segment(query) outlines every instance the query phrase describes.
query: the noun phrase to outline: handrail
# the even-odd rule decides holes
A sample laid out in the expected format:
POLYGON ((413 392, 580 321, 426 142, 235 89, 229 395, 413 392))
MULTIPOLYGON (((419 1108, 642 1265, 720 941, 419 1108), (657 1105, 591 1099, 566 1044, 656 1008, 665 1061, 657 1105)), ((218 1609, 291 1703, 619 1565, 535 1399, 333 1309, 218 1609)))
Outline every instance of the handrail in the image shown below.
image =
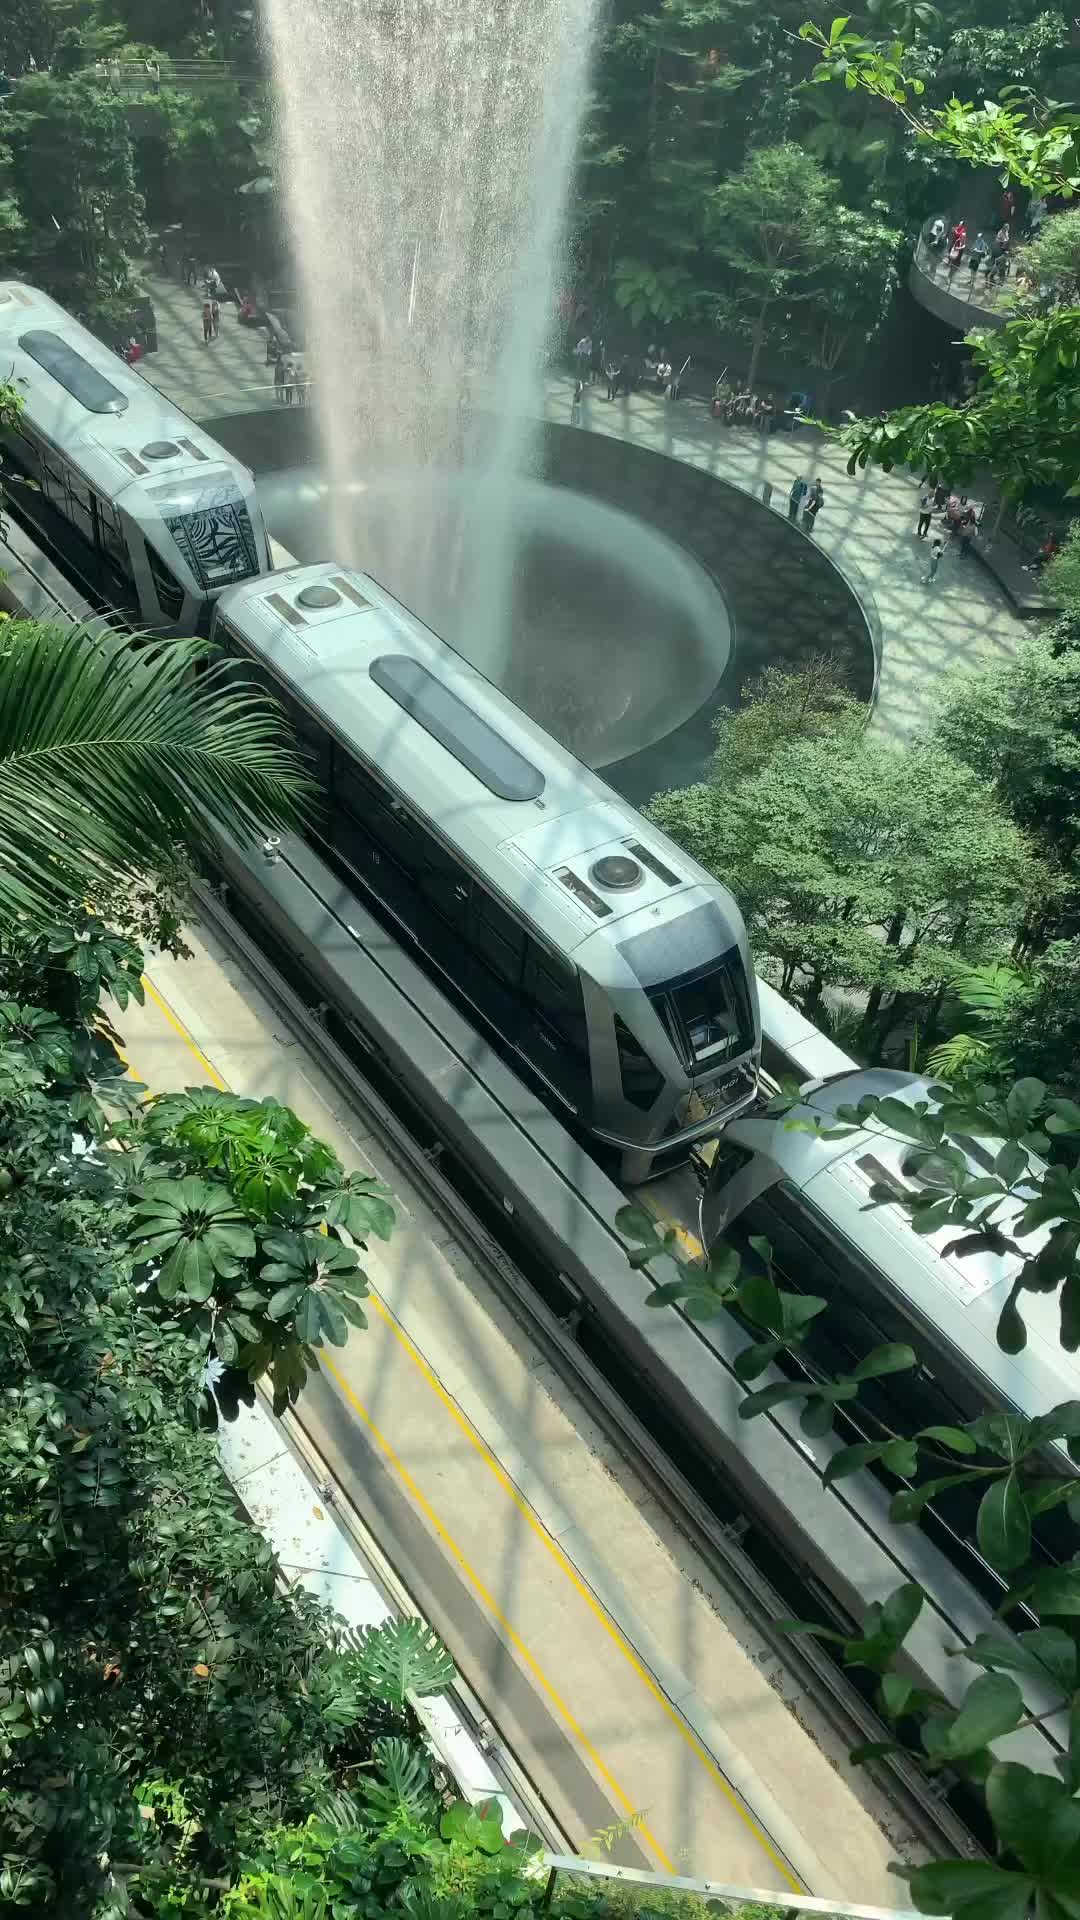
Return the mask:
POLYGON ((798 1915, 835 1916, 837 1920, 919 1920, 911 1910, 858 1905, 783 1891, 736 1887, 714 1881, 671 1875, 567 1856, 546 1853, 538 1857, 538 1864, 549 1872, 542 1904, 546 1908, 551 1902, 560 1872, 640 1886, 645 1892, 676 1891, 700 1895, 714 1901, 780 1908, 788 1920, 798 1915))
POLYGON ((1011 290, 1009 281, 987 283, 985 274, 980 269, 974 277, 966 263, 958 266, 950 277, 947 270, 947 254, 944 250, 937 252, 930 248, 924 235, 920 235, 914 251, 915 266, 924 279, 974 310, 989 313, 996 313, 1006 308, 1005 295, 1011 290), (942 267, 946 268, 943 274, 937 270, 942 267))

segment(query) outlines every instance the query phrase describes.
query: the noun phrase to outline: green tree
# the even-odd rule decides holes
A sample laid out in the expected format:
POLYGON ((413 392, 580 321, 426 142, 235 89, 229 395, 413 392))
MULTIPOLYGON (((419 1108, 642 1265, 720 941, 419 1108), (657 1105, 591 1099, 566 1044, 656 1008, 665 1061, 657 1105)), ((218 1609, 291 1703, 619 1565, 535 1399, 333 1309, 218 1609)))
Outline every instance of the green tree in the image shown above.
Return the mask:
POLYGON ((828 224, 835 197, 832 185, 817 162, 791 142, 751 152, 742 168, 713 190, 710 203, 710 251, 727 270, 728 285, 718 294, 716 321, 745 335, 751 345, 746 384, 753 387, 761 350, 769 335, 770 323, 812 297, 813 282, 827 254, 828 224))
POLYGON ((1046 577, 1048 592, 1067 612, 1080 613, 1080 530, 1080 526, 1075 522, 1070 528, 1066 542, 1047 567, 1046 577))
POLYGON ((1045 221, 1038 235, 1017 250, 1014 260, 1014 276, 1016 281, 1023 279, 1030 282, 1030 291, 1023 297, 1027 302, 1051 300, 1075 305, 1080 297, 1080 209, 1072 208, 1058 213, 1045 221))
MULTIPOLYGON (((1025 637, 1012 660, 976 674, 958 674, 944 684, 934 736, 947 751, 966 763, 1027 833, 1043 845, 1049 858, 1070 876, 1080 841, 1080 648, 1071 643, 1069 626, 1060 622, 1025 637)), ((1053 922, 1056 906, 1052 889, 1040 924, 1032 926, 1027 944, 1036 948, 1053 922)))
POLYGON ((809 358, 822 372, 829 387, 841 367, 851 367, 884 322, 898 282, 897 263, 903 238, 900 231, 884 222, 876 212, 865 213, 840 204, 833 207, 829 222, 827 254, 815 278, 810 300, 801 308, 800 333, 805 333, 809 358))
POLYGON ((177 848, 203 849, 218 826, 248 834, 295 820, 311 791, 284 739, 278 710, 262 694, 238 681, 201 641, 149 643, 106 630, 52 629, 15 621, 4 623, 4 656, 0 680, 0 913, 8 924, 46 919, 121 879, 138 880, 159 861, 172 862, 177 848))
POLYGON ((1080 979, 1080 938, 1053 940, 1039 956, 1028 992, 1012 997, 1002 1012, 999 1027, 1001 1045, 1018 1073, 1040 1079, 1077 1099, 1080 1094, 1080 995, 1077 984, 1080 979))
POLYGON ((62 304, 85 315, 91 324, 107 330, 129 309, 138 287, 138 263, 146 247, 142 200, 135 185, 131 136, 124 104, 90 74, 63 79, 40 73, 24 79, 10 98, 4 124, 12 155, 10 185, 25 229, 19 241, 18 262, 25 275, 51 292, 62 304))
POLYGON ((709 781, 718 788, 729 788, 759 772, 782 747, 798 740, 832 739, 838 752, 857 741, 867 721, 867 708, 847 690, 839 664, 828 655, 819 655, 792 667, 771 665, 741 687, 739 705, 722 711, 713 724, 714 752, 709 781))
POLYGON ((873 739, 846 740, 840 753, 827 733, 779 748, 757 773, 733 786, 714 781, 655 799, 649 815, 732 889, 744 911, 754 951, 777 966, 782 992, 796 991, 812 1015, 828 986, 865 995, 860 1046, 879 1054, 895 1026, 914 1019, 931 1036, 957 958, 977 964, 1007 946, 1041 878, 1041 867, 1024 836, 987 797, 984 781, 935 745, 903 750, 873 739))
MULTIPOLYGON (((969 344, 979 377, 973 397, 959 409, 937 406, 906 408, 882 419, 855 423, 845 434, 852 470, 873 461, 888 470, 898 463, 965 481, 984 468, 996 476, 1005 498, 1017 501, 1038 485, 1080 492, 1080 403, 1073 374, 1080 351, 1080 307, 1064 308, 1011 322, 1000 333, 970 335, 969 344)), ((909 51, 900 40, 886 42, 849 30, 849 16, 838 16, 827 32, 809 22, 799 32, 821 55, 812 80, 837 81, 891 105, 921 144, 1040 192, 1072 199, 1080 190, 1080 117, 1029 95, 971 105, 953 96, 942 107, 920 107, 926 83, 912 72, 909 51)))

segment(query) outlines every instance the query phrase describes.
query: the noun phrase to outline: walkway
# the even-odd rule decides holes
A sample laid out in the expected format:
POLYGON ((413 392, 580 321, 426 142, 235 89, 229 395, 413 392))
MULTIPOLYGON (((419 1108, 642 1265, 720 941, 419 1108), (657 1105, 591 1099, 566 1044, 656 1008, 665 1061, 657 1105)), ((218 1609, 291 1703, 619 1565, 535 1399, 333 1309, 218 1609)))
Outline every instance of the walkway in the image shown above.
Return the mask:
MULTIPOLYGON (((976 562, 947 551, 936 586, 923 586, 927 547, 915 537, 917 487, 907 473, 847 475, 844 450, 811 432, 762 436, 715 422, 701 402, 689 400, 671 406, 653 396, 640 394, 608 404, 597 388, 585 396, 581 429, 606 433, 695 465, 758 495, 771 485, 774 510, 783 513, 794 476, 822 477, 826 495, 815 537, 861 595, 880 631, 883 663, 874 725, 885 737, 909 739, 931 724, 938 706, 940 677, 952 666, 975 668, 1001 663, 1014 653, 1023 630, 1000 588, 976 562)), ((148 377, 198 420, 277 406, 262 330, 241 328, 230 310, 223 310, 221 335, 207 348, 201 342, 200 297, 177 282, 149 278, 158 318, 159 352, 141 363, 148 377)), ((569 420, 574 379, 568 374, 547 381, 546 407, 551 419, 569 420)))

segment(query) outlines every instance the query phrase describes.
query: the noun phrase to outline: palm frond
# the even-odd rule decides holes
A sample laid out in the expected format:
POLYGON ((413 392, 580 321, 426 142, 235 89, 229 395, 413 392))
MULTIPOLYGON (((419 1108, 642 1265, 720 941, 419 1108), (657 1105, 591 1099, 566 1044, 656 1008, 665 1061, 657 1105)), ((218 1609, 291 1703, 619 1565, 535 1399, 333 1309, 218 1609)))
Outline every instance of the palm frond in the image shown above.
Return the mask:
POLYGON ((926 1065, 933 1076, 951 1082, 969 1073, 987 1069, 992 1058, 992 1049, 986 1041, 974 1036, 960 1033, 938 1044, 927 1056, 926 1065))
POLYGON ((48 918, 109 882, 146 873, 182 846, 199 852, 221 827, 245 837, 261 830, 297 824, 315 791, 289 745, 280 709, 198 641, 151 642, 91 626, 64 630, 11 620, 0 629, 0 920, 48 918))

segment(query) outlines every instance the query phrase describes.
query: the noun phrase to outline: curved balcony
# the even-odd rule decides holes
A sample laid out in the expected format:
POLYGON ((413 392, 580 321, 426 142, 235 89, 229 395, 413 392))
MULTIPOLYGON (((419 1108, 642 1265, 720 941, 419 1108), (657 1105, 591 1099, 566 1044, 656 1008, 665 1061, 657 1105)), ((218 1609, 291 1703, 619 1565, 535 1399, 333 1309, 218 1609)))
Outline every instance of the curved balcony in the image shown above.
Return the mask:
POLYGON ((971 273, 966 260, 950 274, 945 250, 933 251, 928 247, 925 232, 919 236, 909 271, 909 288, 915 298, 935 316, 963 333, 978 327, 1001 328, 1011 315, 1005 303, 1013 280, 987 282, 984 272, 971 273))

